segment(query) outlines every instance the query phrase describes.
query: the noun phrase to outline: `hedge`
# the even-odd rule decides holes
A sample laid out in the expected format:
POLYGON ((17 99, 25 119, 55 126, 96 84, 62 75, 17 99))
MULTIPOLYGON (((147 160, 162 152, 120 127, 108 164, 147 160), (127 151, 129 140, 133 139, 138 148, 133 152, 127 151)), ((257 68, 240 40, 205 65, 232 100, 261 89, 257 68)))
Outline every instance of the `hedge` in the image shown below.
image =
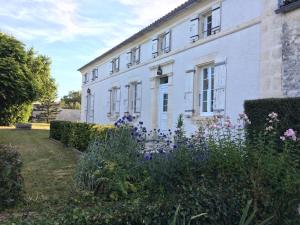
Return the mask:
POLYGON ((251 133, 260 131, 264 129, 266 123, 266 119, 269 113, 273 112, 277 113, 280 121, 278 129, 279 133, 281 134, 289 128, 294 129, 300 135, 300 97, 295 98, 275 98, 265 99, 251 100, 245 101, 244 108, 245 108, 245 112, 248 116, 251 122, 252 123, 248 126, 248 130, 251 133))
POLYGON ((73 147, 83 152, 87 150, 89 143, 94 139, 104 139, 109 131, 115 129, 109 125, 99 125, 84 123, 65 121, 50 121, 50 138, 60 141, 67 147, 73 147))
POLYGON ((21 200, 23 196, 23 179, 21 175, 21 169, 22 163, 20 159, 20 154, 16 151, 10 146, 0 145, 0 211, 9 207, 13 206, 21 200))

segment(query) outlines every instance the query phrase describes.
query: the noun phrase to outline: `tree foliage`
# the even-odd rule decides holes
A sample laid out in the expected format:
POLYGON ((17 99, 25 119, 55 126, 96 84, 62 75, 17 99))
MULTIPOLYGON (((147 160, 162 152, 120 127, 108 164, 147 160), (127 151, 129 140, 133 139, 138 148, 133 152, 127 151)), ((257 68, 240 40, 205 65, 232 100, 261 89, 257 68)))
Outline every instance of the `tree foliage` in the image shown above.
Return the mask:
POLYGON ((49 123, 50 121, 55 119, 57 115, 60 111, 59 108, 59 104, 55 102, 57 95, 56 96, 57 88, 57 87, 54 80, 52 79, 44 81, 44 86, 43 84, 42 88, 44 91, 43 95, 40 97, 40 101, 41 105, 40 104, 40 109, 42 112, 38 115, 40 120, 49 123))
POLYGON ((68 94, 68 95, 63 96, 62 100, 61 98, 61 104, 63 108, 68 109, 80 109, 81 101, 81 92, 79 91, 70 91, 68 94))
MULTIPOLYGON (((31 102, 39 100, 45 97, 49 94, 48 85, 51 79, 50 72, 50 66, 51 62, 48 57, 36 54, 33 48, 26 50, 24 44, 13 37, 0 32, 0 112, 0 125, 6 125, 18 122, 25 122, 28 118, 28 111, 30 111, 31 106, 31 102)), ((50 89, 53 93, 50 94, 52 95, 56 93, 56 89, 50 89)))

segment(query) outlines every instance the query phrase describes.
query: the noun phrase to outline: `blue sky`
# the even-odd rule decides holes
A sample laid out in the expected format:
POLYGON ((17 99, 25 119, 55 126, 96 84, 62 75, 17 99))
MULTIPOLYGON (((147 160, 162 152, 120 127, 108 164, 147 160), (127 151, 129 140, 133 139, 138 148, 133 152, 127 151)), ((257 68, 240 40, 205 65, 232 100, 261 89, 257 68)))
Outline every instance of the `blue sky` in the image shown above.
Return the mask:
POLYGON ((0 31, 14 36, 21 41, 26 44, 27 48, 33 47, 38 53, 49 56, 52 60, 52 75, 56 80, 58 85, 59 97, 63 96, 72 90, 80 90, 81 84, 81 77, 77 69, 99 55, 125 39, 185 1, 186 0, 0 0, 0 31))

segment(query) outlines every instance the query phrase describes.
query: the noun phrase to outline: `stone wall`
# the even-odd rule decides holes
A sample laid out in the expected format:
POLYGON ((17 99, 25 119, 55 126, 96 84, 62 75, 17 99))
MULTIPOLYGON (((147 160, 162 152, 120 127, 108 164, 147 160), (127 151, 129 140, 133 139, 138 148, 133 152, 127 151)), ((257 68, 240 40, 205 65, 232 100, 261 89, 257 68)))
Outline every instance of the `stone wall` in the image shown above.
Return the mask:
POLYGON ((283 66, 282 75, 282 87, 284 96, 293 97, 300 96, 300 9, 284 14, 284 19, 282 29, 282 68, 283 66))
POLYGON ((260 98, 278 97, 282 97, 282 44, 281 40, 282 26, 282 14, 275 14, 275 11, 278 7, 278 0, 263 0, 261 22, 261 61, 260 84, 260 98))
POLYGON ((278 10, 278 0, 263 0, 263 7, 261 19, 261 67, 260 90, 260 94, 261 98, 276 97, 293 97, 300 96, 300 8, 284 11, 278 10))

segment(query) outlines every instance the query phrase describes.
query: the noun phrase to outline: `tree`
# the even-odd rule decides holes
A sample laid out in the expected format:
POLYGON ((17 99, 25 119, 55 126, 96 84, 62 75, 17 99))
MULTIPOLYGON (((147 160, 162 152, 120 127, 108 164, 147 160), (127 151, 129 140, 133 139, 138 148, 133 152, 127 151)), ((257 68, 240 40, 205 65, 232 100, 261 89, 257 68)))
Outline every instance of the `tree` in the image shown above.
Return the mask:
POLYGON ((55 102, 57 95, 57 87, 54 80, 53 79, 49 79, 51 80, 45 81, 43 88, 44 86, 44 93, 42 97, 40 98, 40 102, 41 104, 40 109, 42 112, 38 115, 39 119, 48 123, 52 120, 54 120, 59 112, 60 112, 59 107, 59 103, 57 103, 55 102))
MULTIPOLYGON (((0 125, 7 125, 12 123, 28 121, 29 113, 32 107, 32 102, 42 98, 46 95, 47 83, 51 80, 50 67, 51 62, 48 57, 36 54, 32 48, 26 51, 24 44, 13 37, 0 32, 0 111, 0 125)), ((55 92, 56 92, 56 89, 50 89, 55 92)))
POLYGON ((36 99, 38 94, 37 86, 37 82, 34 78, 32 71, 28 68, 26 60, 27 58, 27 53, 24 48, 24 45, 13 37, 0 33, 0 94, 0 103, 1 109, 6 109, 13 105, 17 105, 30 102, 36 99))
POLYGON ((67 94, 69 95, 63 96, 63 98, 61 100, 61 104, 62 108, 69 109, 80 109, 81 101, 81 92, 79 91, 71 91, 67 94))

